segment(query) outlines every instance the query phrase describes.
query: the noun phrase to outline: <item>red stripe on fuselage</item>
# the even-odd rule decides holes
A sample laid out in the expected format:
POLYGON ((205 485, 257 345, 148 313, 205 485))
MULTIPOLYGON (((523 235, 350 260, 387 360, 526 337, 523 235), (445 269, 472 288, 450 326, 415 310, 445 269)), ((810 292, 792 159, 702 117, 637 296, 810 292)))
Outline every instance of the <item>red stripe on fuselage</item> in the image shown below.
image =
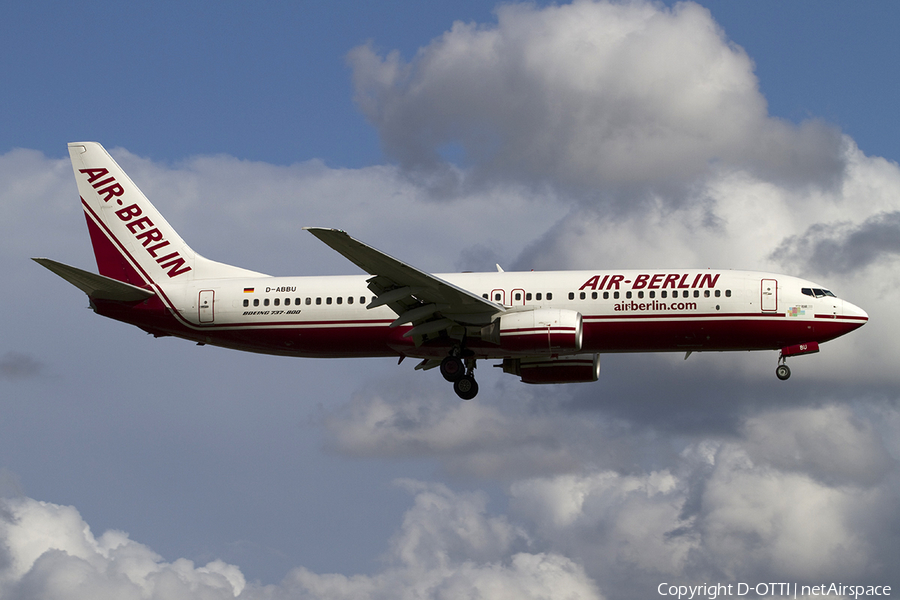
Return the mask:
MULTIPOLYGON (((351 357, 404 355, 442 358, 454 341, 443 338, 426 342, 418 348, 404 334, 410 327, 389 328, 390 319, 380 319, 248 322, 197 326, 183 319, 172 301, 82 198, 88 227, 101 273, 119 280, 154 290, 158 296, 136 305, 105 301, 95 301, 98 313, 142 328, 149 331, 246 351, 293 356, 320 357, 351 357)), ((595 353, 703 350, 708 351, 777 349, 794 344, 828 341, 856 329, 867 321, 866 317, 819 315, 814 319, 786 319, 784 314, 761 313, 647 314, 620 313, 611 315, 588 315, 583 318, 584 335, 581 353, 595 353)), ((512 356, 489 342, 470 340, 467 347, 479 358, 500 358, 512 356)))

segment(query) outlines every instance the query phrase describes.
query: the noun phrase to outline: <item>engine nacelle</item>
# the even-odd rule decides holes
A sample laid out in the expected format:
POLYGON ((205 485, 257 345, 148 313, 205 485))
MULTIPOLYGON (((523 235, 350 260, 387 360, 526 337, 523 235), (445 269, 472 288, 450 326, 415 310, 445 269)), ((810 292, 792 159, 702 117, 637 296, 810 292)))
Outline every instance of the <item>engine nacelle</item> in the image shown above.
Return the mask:
POLYGON ((555 358, 536 358, 504 359, 502 366, 504 372, 520 376, 522 382, 532 384, 547 384, 593 382, 598 380, 600 372, 599 354, 582 354, 555 358))
POLYGON ((498 345, 505 350, 517 353, 553 354, 575 352, 581 349, 583 336, 582 315, 576 311, 555 309, 537 309, 527 311, 511 312, 503 315, 489 326, 482 329, 482 338, 498 345))

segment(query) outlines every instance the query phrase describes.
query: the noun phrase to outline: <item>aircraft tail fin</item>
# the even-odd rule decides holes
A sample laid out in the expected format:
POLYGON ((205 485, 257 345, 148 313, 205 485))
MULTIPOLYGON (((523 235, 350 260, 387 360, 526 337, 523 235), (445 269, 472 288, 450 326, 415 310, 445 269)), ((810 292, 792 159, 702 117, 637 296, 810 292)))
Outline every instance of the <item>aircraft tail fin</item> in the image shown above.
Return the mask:
POLYGON ((97 142, 78 142, 68 144, 69 151, 99 270, 103 276, 138 287, 171 283, 185 283, 194 279, 265 276, 259 273, 205 259, 193 251, 169 224, 104 148, 97 142))

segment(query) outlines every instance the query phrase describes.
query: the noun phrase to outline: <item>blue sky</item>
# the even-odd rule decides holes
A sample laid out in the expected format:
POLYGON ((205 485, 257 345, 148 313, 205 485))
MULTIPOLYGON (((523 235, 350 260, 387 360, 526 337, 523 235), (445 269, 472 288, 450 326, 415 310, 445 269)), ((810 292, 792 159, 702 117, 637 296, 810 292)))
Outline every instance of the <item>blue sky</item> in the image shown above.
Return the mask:
POLYGON ((830 576, 859 584, 895 582, 900 485, 898 323, 894 312, 900 233, 900 146, 895 124, 900 80, 893 72, 899 5, 764 1, 674 5, 601 3, 500 5, 478 2, 85 3, 15 3, 0 22, 0 272, 8 291, 0 324, 0 498, 0 595, 49 597, 54 582, 78 572, 81 582, 58 597, 235 597, 413 597, 503 590, 510 596, 647 598, 661 581, 808 581, 830 576), (793 362, 788 384, 774 380, 775 353, 603 356, 601 381, 591 385, 532 387, 483 364, 478 399, 462 404, 439 378, 391 360, 315 361, 250 355, 151 336, 88 312, 84 295, 27 259, 44 255, 90 270, 94 263, 65 148, 80 139, 102 142, 192 247, 210 258, 277 275, 357 273, 352 265, 301 230, 306 225, 334 226, 429 271, 552 268, 705 267, 769 270, 812 278, 870 312, 870 325, 793 362), (586 40, 601 46, 638 22, 656 34, 611 45, 629 69, 569 41, 586 40))
MULTIPOLYGON (((346 53, 367 40, 383 51, 397 50, 407 59, 455 22, 496 23, 490 2, 392 2, 376 4, 340 0, 264 4, 166 2, 136 5, 98 2, 67 6, 55 2, 19 3, 7 8, 1 27, 4 87, 2 110, 9 117, 3 125, 3 148, 34 148, 58 157, 66 152, 60 140, 97 139, 158 160, 178 160, 192 155, 225 153, 241 158, 284 164, 319 158, 331 166, 358 167, 383 162, 376 133, 355 107, 346 53)), ((772 114, 795 122, 815 116, 837 124, 868 153, 897 158, 900 148, 890 128, 900 91, 885 62, 896 50, 894 30, 900 8, 889 2, 853 4, 804 2, 763 2, 703 2, 733 42, 745 48, 756 64, 756 73, 772 114)))

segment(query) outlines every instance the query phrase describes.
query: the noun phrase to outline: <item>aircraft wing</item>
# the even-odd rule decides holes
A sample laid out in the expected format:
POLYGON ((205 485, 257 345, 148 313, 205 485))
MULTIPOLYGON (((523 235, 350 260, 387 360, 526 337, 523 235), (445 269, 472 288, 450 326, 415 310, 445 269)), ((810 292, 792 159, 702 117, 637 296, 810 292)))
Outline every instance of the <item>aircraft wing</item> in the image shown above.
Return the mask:
POLYGON ((428 336, 457 326, 489 324, 493 316, 503 311, 504 307, 478 295, 416 268, 390 256, 357 240, 340 230, 324 228, 306 227, 308 231, 372 276, 368 281, 368 287, 377 297, 367 308, 388 305, 399 317, 392 323, 392 327, 410 323, 415 326, 405 336, 414 338, 417 345, 428 336))
POLYGON ((86 293, 92 299, 121 301, 126 302, 136 302, 144 300, 155 295, 154 292, 107 277, 90 272, 46 258, 33 258, 33 260, 77 287, 86 293))

